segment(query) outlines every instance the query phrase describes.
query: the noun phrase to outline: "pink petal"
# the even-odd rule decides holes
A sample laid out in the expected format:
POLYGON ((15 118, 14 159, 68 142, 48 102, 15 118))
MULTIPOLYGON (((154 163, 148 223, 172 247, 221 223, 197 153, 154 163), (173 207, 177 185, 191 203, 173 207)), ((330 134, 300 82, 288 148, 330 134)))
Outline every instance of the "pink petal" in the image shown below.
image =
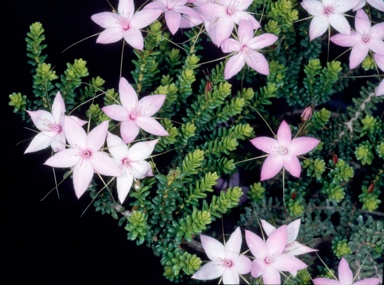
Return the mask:
POLYGON ((241 248, 242 240, 241 232, 239 227, 238 226, 234 232, 233 232, 228 240, 225 245, 226 257, 230 259, 234 259, 238 257, 239 253, 241 248))
POLYGON ((239 52, 242 47, 242 44, 239 42, 231 38, 224 40, 221 45, 221 48, 224 53, 237 52, 239 52))
POLYGON ((49 124, 53 124, 55 123, 52 114, 47 111, 43 110, 38 110, 36 111, 27 111, 36 127, 38 129, 41 131, 45 130, 48 131, 50 130, 49 125, 49 124))
POLYGON ((119 0, 118 9, 119 14, 124 16, 127 17, 133 14, 134 12, 134 1, 132 0, 119 0))
POLYGON ((72 167, 76 165, 81 161, 81 157, 79 155, 79 151, 75 149, 65 149, 59 152, 58 152, 47 160, 46 160, 44 164, 53 167, 63 168, 72 167))
POLYGON ((330 14, 328 17, 330 25, 339 32, 345 34, 350 34, 351 32, 351 28, 348 21, 347 20, 344 15, 338 14, 330 14))
POLYGON ((242 53, 238 53, 238 54, 231 57, 227 62, 225 66, 224 77, 227 80, 234 76, 235 75, 241 70, 245 63, 245 59, 243 54, 242 53))
POLYGON ((382 11, 383 13, 384 11, 384 2, 381 0, 367 0, 367 1, 370 5, 378 10, 382 11))
MULTIPOLYGON (((82 196, 89 186, 90 183, 93 177, 94 171, 93 167, 91 165, 90 161, 84 158, 82 162, 77 164, 74 168, 73 175, 73 182, 76 195, 79 199, 82 196)), ((64 151, 57 153, 59 154, 63 152, 64 151)))
POLYGON ((72 148, 77 149, 86 149, 87 135, 84 129, 74 120, 70 117, 69 116, 65 116, 63 128, 65 134, 68 142, 72 148))
POLYGON ((134 48, 140 50, 142 50, 144 46, 144 40, 141 32, 139 29, 131 27, 131 28, 125 31, 124 34, 124 38, 126 42, 134 48))
POLYGON ((133 27, 137 29, 141 29, 151 24, 161 15, 162 11, 157 9, 145 9, 135 13, 131 19, 130 23, 131 27, 133 27))
MULTIPOLYGON (((321 36, 328 30, 329 26, 329 22, 328 17, 327 17, 324 15, 320 15, 316 16, 311 20, 309 33, 310 37, 310 41, 311 41, 321 36)), ((315 2, 320 2, 318 1, 317 1, 315 2)))
POLYGON ((294 242, 297 238, 299 231, 301 223, 301 219, 299 218, 289 224, 288 223, 287 229, 288 233, 287 242, 288 244, 294 242))
POLYGON ((136 110, 139 111, 139 116, 147 116, 149 117, 153 115, 160 110, 167 96, 159 94, 161 95, 149 95, 142 98, 140 100, 138 103, 137 108, 136 110))
POLYGON ((260 23, 251 15, 247 12, 243 11, 237 11, 236 13, 232 14, 232 20, 237 24, 238 24, 243 20, 244 20, 250 23, 253 29, 255 30, 259 28, 260 28, 260 23))
POLYGON ((267 266, 267 267, 263 275, 263 283, 266 285, 270 284, 273 285, 277 284, 281 284, 281 279, 280 272, 272 266, 267 266))
POLYGON ((257 278, 265 273, 268 267, 268 266, 263 259, 259 259, 259 258, 252 261, 251 273, 252 277, 257 278))
POLYGON ((250 259, 244 255, 240 254, 234 262, 234 265, 236 269, 239 274, 247 274, 251 271, 252 267, 252 263, 250 259))
POLYGON ((105 142, 106 136, 108 131, 109 121, 103 121, 103 122, 91 130, 88 135, 87 140, 86 148, 95 152, 101 149, 103 146, 105 142))
POLYGON ((155 120, 154 118, 150 117, 139 117, 135 119, 135 121, 140 128, 149 133, 154 135, 161 136, 168 136, 169 134, 160 123, 155 120))
POLYGON ((245 10, 252 4, 253 0, 241 0, 243 1, 238 1, 236 4, 236 10, 245 10))
POLYGON ((82 120, 75 116, 69 116, 70 118, 76 122, 81 126, 82 126, 88 123, 87 121, 82 120))
POLYGON ((135 139, 139 133, 139 127, 134 121, 130 120, 121 122, 120 131, 121 136, 125 143, 129 143, 135 140, 135 139))
POLYGON ((357 10, 355 18, 355 30, 361 34, 367 33, 366 32, 371 30, 371 23, 369 18, 367 14, 362 9, 358 9, 360 10, 357 10))
POLYGON ((116 178, 118 196, 120 203, 123 203, 125 200, 132 186, 133 182, 133 176, 131 175, 127 175, 125 176, 121 176, 116 178))
POLYGON ((252 232, 247 230, 245 230, 245 234, 246 240, 247 245, 254 257, 256 257, 256 261, 257 260, 262 260, 264 264, 264 258, 267 257, 268 253, 268 248, 265 242, 258 236, 252 232))
POLYGON ((133 161, 129 163, 130 167, 129 166, 129 170, 136 179, 142 179, 149 175, 147 174, 151 173, 151 166, 149 162, 143 160, 141 161, 133 161))
POLYGON ((239 42, 245 44, 247 44, 253 37, 254 30, 253 29, 251 23, 245 20, 241 20, 239 24, 238 30, 238 34, 239 42))
POLYGON ((60 90, 56 95, 56 96, 52 105, 52 115, 56 124, 61 126, 64 121, 65 106, 64 101, 61 95, 60 90))
POLYGON ((296 177, 300 177, 301 171, 301 167, 300 163, 298 159, 295 155, 291 154, 288 153, 288 154, 284 156, 284 159, 283 166, 292 176, 296 177))
POLYGON ((301 270, 307 267, 307 265, 299 259, 292 255, 288 254, 280 254, 273 262, 273 267, 280 271, 296 271, 301 270))
POLYGON ((108 150, 111 154, 116 160, 121 161, 122 159, 127 157, 129 152, 128 148, 125 142, 119 137, 118 136, 108 132, 107 138, 108 150))
POLYGON ((124 31, 121 26, 117 26, 119 27, 106 28, 103 32, 102 31, 96 40, 96 43, 106 44, 113 43, 119 41, 123 38, 124 34, 124 31))
POLYGON ((121 171, 113 161, 112 158, 105 153, 103 152, 95 152, 89 160, 95 172, 100 174, 103 175, 116 177, 117 176, 121 176, 121 171))
MULTIPOLYGON (((333 0, 332 3, 335 7, 335 13, 343 14, 344 13, 354 8, 359 2, 359 0, 347 0, 349 1, 343 0, 333 0)), ((324 4, 324 1, 323 2, 324 4)))
POLYGON ((277 140, 280 146, 289 147, 291 143, 291 131, 289 125, 283 120, 279 127, 278 131, 277 132, 277 140))
POLYGON ((46 148, 51 145, 51 144, 53 137, 58 133, 53 132, 49 132, 43 131, 39 133, 34 137, 29 145, 25 151, 24 154, 38 151, 46 148))
POLYGON ((376 96, 380 96, 384 95, 384 81, 383 79, 377 88, 376 92, 376 96))
POLYGON ((115 13, 109 12, 101 12, 103 13, 98 13, 91 16, 91 18, 94 22, 100 26, 105 29, 111 28, 120 27, 119 20, 119 15, 115 13))
POLYGON ((142 160, 146 159, 150 156, 154 149, 156 144, 159 140, 160 139, 155 139, 157 140, 153 140, 144 142, 139 142, 131 146, 128 152, 128 156, 129 160, 133 161, 136 160, 142 160))
POLYGON ((352 31, 350 35, 341 34, 341 33, 335 35, 330 38, 331 42, 332 42, 337 45, 344 47, 350 47, 354 46, 359 42, 361 41, 361 35, 358 33, 354 31, 352 31))
POLYGON ((258 50, 271 45, 277 41, 278 37, 272 34, 266 33, 256 37, 249 41, 247 45, 251 48, 255 50, 258 50))
MULTIPOLYGON (((369 41, 369 46, 370 50, 371 50, 375 53, 379 54, 383 54, 384 56, 384 43, 381 39, 375 38, 371 38, 369 41)), ((382 28, 384 29, 384 24, 382 28)))
POLYGON ((117 121, 123 121, 127 120, 128 117, 129 119, 129 114, 128 110, 124 107, 120 105, 110 105, 102 108, 102 111, 110 118, 117 121))
POLYGON ((135 109, 138 103, 138 97, 136 92, 133 88, 124 77, 121 77, 119 83, 119 94, 121 103, 127 110, 130 113, 135 109))
POLYGON ((313 285, 342 285, 339 281, 326 278, 316 278, 311 281, 315 284, 313 285))
POLYGON ((204 247, 205 252, 209 259, 215 262, 217 262, 218 257, 222 259, 226 258, 224 245, 215 239, 211 237, 204 235, 200 235, 200 238, 203 249, 204 247))
POLYGON ((283 251, 286 245, 287 241, 287 227, 288 226, 284 225, 278 228, 273 232, 271 234, 268 238, 266 242, 266 243, 268 247, 268 251, 270 256, 275 256, 280 255, 283 251))
POLYGON ((348 262, 344 259, 346 258, 341 258, 338 268, 338 278, 340 283, 343 284, 353 284, 353 274, 350 268, 348 262))
POLYGON ((266 221, 262 219, 261 220, 262 227, 267 236, 269 236, 275 229, 276 231, 276 228, 266 221))
POLYGON ((66 141, 64 132, 60 132, 55 135, 51 141, 51 146, 54 152, 57 152, 62 150, 65 149, 66 145, 66 141))
POLYGON ((384 71, 384 53, 383 55, 375 54, 373 56, 376 63, 379 68, 383 71, 384 71))
POLYGON ((220 277, 224 274, 225 268, 226 267, 217 264, 217 262, 209 262, 205 264, 198 270, 198 271, 193 274, 191 278, 201 280, 208 280, 215 279, 220 277))
POLYGON ((209 17, 221 17, 227 14, 226 13, 227 8, 221 5, 213 3, 206 3, 202 5, 201 4, 200 8, 203 13, 204 14, 209 17))
POLYGON ((314 249, 313 249, 297 242, 296 241, 291 243, 285 247, 284 252, 285 253, 293 255, 300 255, 316 251, 318 250, 314 249))
POLYGON ((371 34, 372 38, 377 38, 375 39, 383 40, 384 36, 384 23, 380 23, 375 25, 371 28, 371 34))
POLYGON ((352 48, 349 60, 350 60, 349 66, 351 70, 352 69, 358 66, 365 58, 368 54, 369 50, 369 48, 366 44, 362 43, 358 43, 360 44, 357 44, 352 48))
POLYGON ((305 154, 313 150, 320 142, 319 140, 311 137, 299 137, 292 140, 290 145, 289 148, 289 153, 291 153, 296 156, 300 155, 305 154))
POLYGON ((260 181, 262 181, 270 179, 277 175, 283 167, 284 163, 283 162, 283 156, 280 155, 276 156, 272 154, 267 157, 263 164, 260 177, 260 181))
POLYGON ((249 141, 257 148, 269 154, 275 153, 276 151, 276 149, 279 145, 276 139, 271 138, 262 136, 263 137, 257 137, 249 141))
POLYGON ((261 53, 251 50, 250 51, 246 53, 245 60, 245 61, 249 67, 250 67, 259 73, 265 75, 269 75, 269 66, 267 61, 264 56, 261 53))
POLYGON ((230 267, 232 268, 226 268, 226 269, 223 273, 223 284, 239 284, 240 279, 239 276, 238 272, 237 272, 235 267, 230 267))
POLYGON ((165 6, 165 4, 159 1, 153 1, 155 2, 148 3, 143 9, 143 10, 150 9, 155 9, 163 11, 161 12, 165 12, 169 9, 165 6))
POLYGON ((320 15, 322 15, 324 12, 324 8, 323 3, 317 0, 302 0, 304 1, 300 2, 301 6, 310 14, 315 16, 320 15))
POLYGON ((181 14, 171 10, 170 10, 165 13, 165 18, 167 26, 170 31, 173 36, 179 28, 181 19, 181 14))

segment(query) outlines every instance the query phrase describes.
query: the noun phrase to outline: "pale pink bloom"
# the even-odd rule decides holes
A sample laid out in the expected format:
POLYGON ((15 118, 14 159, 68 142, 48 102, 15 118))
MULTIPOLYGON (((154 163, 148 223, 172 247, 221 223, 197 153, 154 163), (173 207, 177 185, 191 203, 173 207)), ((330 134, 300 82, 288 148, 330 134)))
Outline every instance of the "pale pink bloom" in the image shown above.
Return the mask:
POLYGON ((364 7, 366 3, 370 4, 373 7, 380 11, 384 12, 384 4, 383 0, 360 0, 358 4, 353 8, 353 11, 355 11, 364 7))
POLYGON ((359 65, 365 58, 370 50, 376 53, 384 55, 384 23, 377 24, 371 27, 371 23, 366 13, 361 9, 356 12, 355 23, 355 27, 356 31, 352 31, 350 35, 341 34, 337 34, 331 37, 330 40, 337 45, 345 47, 352 47, 352 48, 349 60, 350 61, 349 65, 350 69, 352 69, 359 65))
POLYGON ((252 4, 253 0, 216 0, 215 3, 206 3, 199 6, 201 10, 205 15, 204 17, 206 30, 213 43, 220 47, 222 42, 230 37, 234 27, 234 24, 239 24, 241 20, 247 20, 250 22, 253 29, 258 29, 260 26, 259 22, 250 14, 246 11, 248 7, 252 4))
POLYGON ((142 179, 147 176, 152 176, 151 165, 144 159, 147 159, 153 151, 158 139, 150 141, 137 143, 128 148, 127 144, 119 137, 111 133, 108 133, 107 138, 108 149, 112 156, 114 161, 121 171, 121 176, 117 177, 117 189, 119 201, 123 203, 127 196, 131 188, 134 179, 142 179))
MULTIPOLYGON (((379 68, 383 71, 384 71, 384 55, 374 54, 373 56, 376 63, 379 68)), ((376 90, 376 96, 380 96, 384 95, 384 80, 382 80, 380 84, 378 86, 376 90)))
POLYGON ((252 263, 251 275, 255 278, 262 276, 264 284, 282 284, 281 279, 280 272, 287 271, 295 276, 297 271, 305 268, 308 266, 293 255, 285 253, 284 252, 287 242, 287 226, 283 225, 272 232, 266 241, 262 240, 259 236, 250 231, 245 230, 246 241, 249 248, 255 258, 252 263))
POLYGON ((95 23, 106 29, 97 37, 97 43, 106 44, 116 42, 124 38, 127 43, 136 49, 143 50, 144 42, 142 34, 140 30, 154 22, 160 15, 162 11, 151 9, 142 10, 135 13, 134 3, 133 0, 119 0, 117 13, 111 12, 104 12, 92 15, 91 18, 95 23))
POLYGON ((114 120, 122 122, 120 128, 121 136, 126 143, 132 142, 137 136, 140 128, 149 133, 160 136, 165 136, 169 135, 162 125, 153 118, 151 116, 155 114, 162 106, 167 96, 160 94, 146 96, 139 100, 136 92, 126 79, 122 77, 119 83, 119 93, 121 105, 110 105, 102 108, 103 112, 109 117, 114 120))
POLYGON ((237 52, 237 54, 233 55, 226 63, 224 74, 225 79, 231 78, 241 70, 245 63, 250 67, 260 73, 265 75, 269 75, 269 66, 267 61, 263 55, 257 51, 265 47, 273 44, 278 38, 277 36, 267 33, 254 37, 254 32, 252 25, 249 21, 241 21, 238 30, 238 36, 239 42, 231 38, 224 40, 221 46, 223 52, 228 53, 233 52, 237 52))
POLYGON ((350 34, 351 28, 347 20, 343 14, 351 9, 356 6, 359 0, 324 0, 320 1, 316 0, 304 0, 300 4, 308 13, 314 16, 310 24, 310 30, 309 32, 311 41, 316 38, 322 36, 328 29, 330 24, 334 28, 339 32, 345 34, 350 34))
POLYGON ((341 258, 338 268, 338 274, 339 280, 330 279, 326 278, 316 278, 312 280, 314 284, 315 285, 347 285, 345 284, 352 285, 377 285, 381 282, 379 278, 368 278, 360 280, 356 282, 355 281, 353 277, 353 274, 350 268, 348 262, 344 259, 346 258, 341 258))
POLYGON ((189 0, 155 0, 144 7, 144 11, 147 9, 155 9, 161 11, 161 13, 164 13, 165 20, 169 30, 174 35, 180 27, 181 27, 182 19, 183 17, 187 21, 183 21, 183 27, 187 27, 188 21, 191 27, 202 22, 198 13, 190 7, 186 6, 189 0))
POLYGON ((278 174, 283 167, 292 175, 296 177, 300 177, 301 171, 301 166, 297 156, 307 153, 316 147, 320 141, 311 137, 302 137, 291 139, 291 131, 289 125, 283 120, 277 132, 277 139, 266 137, 258 137, 250 140, 255 147, 269 154, 262 167, 261 174, 261 181, 269 179, 278 174))
POLYGON ((384 78, 378 86, 376 90, 376 96, 380 96, 384 95, 384 78))
POLYGON ((85 131, 76 121, 69 117, 66 117, 63 126, 70 148, 64 149, 48 159, 44 164, 54 167, 65 168, 69 167, 73 169, 73 181, 75 192, 79 199, 87 189, 92 179, 95 172, 102 175, 111 176, 120 176, 121 172, 114 162, 111 157, 101 150, 104 144, 108 128, 108 121, 103 122, 97 126, 87 135, 85 131))
MULTIPOLYGON (((54 152, 57 152, 65 149, 65 134, 63 130, 63 126, 65 115, 65 104, 60 92, 60 90, 56 95, 52 105, 52 113, 44 110, 31 111, 27 111, 36 127, 40 131, 32 140, 28 147, 24 152, 27 153, 38 151, 47 147, 51 146, 54 152)), ((70 116, 75 120, 82 126, 88 122, 81 120, 74 116, 70 116)))
POLYGON ((201 243, 210 261, 202 266, 198 271, 193 274, 192 278, 200 280, 209 280, 218 278, 222 276, 224 284, 239 284, 239 274, 248 274, 251 270, 251 262, 249 258, 241 254, 240 253, 242 238, 239 226, 231 235, 225 245, 215 239, 205 235, 200 235, 201 243))

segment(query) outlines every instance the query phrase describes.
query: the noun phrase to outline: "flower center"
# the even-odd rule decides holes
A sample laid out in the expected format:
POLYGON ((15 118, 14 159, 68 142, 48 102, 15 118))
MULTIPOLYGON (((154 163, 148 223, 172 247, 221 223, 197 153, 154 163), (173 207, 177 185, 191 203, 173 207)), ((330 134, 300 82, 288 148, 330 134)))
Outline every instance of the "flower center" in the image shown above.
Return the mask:
POLYGON ((86 150, 82 150, 80 154, 81 157, 85 159, 87 159, 91 157, 92 155, 92 151, 91 151, 87 149, 86 150))
POLYGON ((335 10, 336 5, 335 4, 331 4, 329 5, 324 7, 324 13, 328 15, 331 14, 333 14, 335 10))
POLYGON ((129 30, 130 26, 129 25, 129 19, 128 17, 120 16, 118 22, 119 20, 119 23, 125 31, 129 30))
POLYGON ((272 263, 274 260, 273 256, 267 256, 264 260, 265 263, 268 264, 272 263))
POLYGON ((367 43, 371 39, 371 35, 370 31, 364 31, 362 35, 362 38, 363 42, 367 43))
POLYGON ((283 155, 281 156, 283 156, 287 154, 288 152, 287 148, 283 146, 279 145, 280 146, 275 147, 275 156, 283 155))
POLYGON ((48 124, 48 126, 51 132, 52 131, 58 133, 60 133, 62 131, 62 127, 60 125, 54 124, 48 124))
POLYGON ((221 259, 220 257, 220 265, 224 266, 226 268, 230 268, 233 264, 233 262, 229 259, 225 259, 227 258, 221 259))
POLYGON ((128 159, 129 158, 126 158, 122 159, 122 164, 125 166, 129 166, 130 162, 128 159))

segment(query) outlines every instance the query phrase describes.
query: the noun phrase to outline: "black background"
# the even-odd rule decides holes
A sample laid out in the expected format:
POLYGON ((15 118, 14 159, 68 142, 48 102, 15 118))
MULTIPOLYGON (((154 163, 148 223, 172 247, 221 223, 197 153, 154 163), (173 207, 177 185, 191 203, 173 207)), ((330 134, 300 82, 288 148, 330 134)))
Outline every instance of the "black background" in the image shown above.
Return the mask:
MULTIPOLYGON (((8 106, 8 95, 14 92, 20 92, 24 95, 32 96, 32 81, 30 67, 27 63, 25 37, 31 23, 38 21, 45 27, 48 58, 45 62, 52 63, 58 75, 64 71, 66 62, 72 62, 76 58, 82 58, 88 62, 88 66, 91 76, 99 75, 108 81, 108 88, 118 87, 121 50, 121 42, 108 45, 96 45, 96 37, 83 41, 63 53, 64 49, 78 41, 101 31, 101 28, 91 21, 90 16, 96 13, 110 10, 107 0, 54 0, 23 0, 19 1, 1 1, 1 52, 2 66, 0 86, 1 96, 1 141, 0 159, 2 166, 1 171, 0 204, 1 258, 0 283, 5 284, 163 284, 168 282, 162 275, 163 271, 159 257, 155 257, 150 249, 144 246, 137 247, 134 242, 127 240, 124 228, 118 226, 116 221, 109 216, 95 212, 93 204, 81 218, 82 213, 91 201, 87 194, 77 200, 70 180, 59 187, 60 200, 54 190, 44 201, 40 201, 55 185, 51 168, 43 165, 44 161, 51 155, 49 150, 23 155, 29 140, 35 134, 24 127, 33 127, 22 122, 21 117, 12 112, 12 107, 8 106)), ((123 76, 129 77, 129 68, 124 68, 123 76)), ((129 59, 130 54, 129 49, 124 56, 129 59)), ((117 1, 110 2, 117 7, 117 1)), ((59 178, 64 172, 58 172, 59 178)))

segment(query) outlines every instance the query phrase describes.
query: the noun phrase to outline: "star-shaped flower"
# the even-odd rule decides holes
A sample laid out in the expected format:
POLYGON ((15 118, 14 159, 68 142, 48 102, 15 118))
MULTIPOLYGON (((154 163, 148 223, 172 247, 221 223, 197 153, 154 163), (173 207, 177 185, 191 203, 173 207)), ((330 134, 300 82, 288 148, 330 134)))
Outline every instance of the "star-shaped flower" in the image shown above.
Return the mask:
POLYGON ((227 53, 234 52, 238 53, 230 58, 226 64, 224 74, 226 79, 231 78, 241 70, 245 63, 253 69, 262 74, 267 75, 269 74, 269 66, 267 61, 263 55, 257 51, 265 47, 273 44, 278 38, 277 36, 267 33, 254 37, 254 31, 251 23, 244 20, 240 22, 238 30, 238 41, 231 38, 224 40, 221 46, 223 52, 227 53))
POLYGON ((146 160, 153 151, 158 139, 150 141, 137 143, 128 148, 127 144, 119 137, 111 133, 108 133, 107 138, 108 150, 112 155, 115 162, 121 171, 121 176, 117 177, 117 191, 120 202, 123 203, 127 196, 131 188, 134 179, 142 179, 147 176, 151 176, 152 173, 150 164, 146 160))
POLYGON ((339 280, 335 280, 326 278, 316 278, 312 280, 314 284, 315 285, 342 285, 346 284, 351 285, 377 285, 381 282, 379 278, 368 278, 360 280, 356 282, 355 281, 353 277, 353 274, 350 268, 348 262, 344 259, 346 258, 341 258, 338 268, 338 274, 339 280))
POLYGON ((350 26, 347 20, 343 14, 351 9, 356 6, 359 0, 324 0, 320 1, 316 0, 304 0, 300 4, 308 13, 314 16, 310 24, 310 30, 309 32, 311 41, 316 38, 322 36, 328 29, 330 24, 334 28, 339 32, 345 34, 350 34, 351 30, 350 26))
POLYGON ((95 172, 103 175, 116 177, 122 174, 110 156, 101 150, 104 144, 108 128, 108 121, 103 122, 97 126, 87 135, 83 128, 74 120, 70 117, 66 117, 64 123, 64 131, 70 147, 59 152, 47 160, 44 164, 49 166, 62 168, 73 167, 73 181, 75 192, 78 198, 80 198, 89 186, 95 172))
POLYGON ((364 11, 361 9, 356 12, 355 23, 355 27, 356 31, 352 31, 350 35, 340 34, 336 34, 329 39, 334 43, 340 46, 347 47, 352 47, 352 48, 349 60, 350 61, 349 65, 350 69, 352 69, 359 65, 365 58, 368 54, 369 50, 371 50, 376 53, 384 55, 384 23, 377 24, 371 27, 371 23, 368 16, 364 11))
MULTIPOLYGON (((52 113, 44 110, 31 111, 27 111, 35 125, 40 131, 32 140, 28 147, 25 151, 25 153, 35 152, 45 148, 51 146, 54 152, 57 152, 65 149, 65 135, 63 130, 63 126, 65 115, 65 104, 60 92, 59 91, 56 95, 52 105, 52 113)), ((82 126, 88 122, 81 120, 74 116, 70 117, 82 126)))
POLYGON ((141 50, 143 49, 144 43, 143 37, 140 29, 141 29, 149 25, 157 19, 160 15, 162 11, 151 9, 142 10, 135 13, 134 4, 133 0, 119 0, 117 13, 111 12, 104 12, 92 15, 91 18, 95 23, 106 29, 97 37, 97 43, 106 44, 116 42, 124 38, 126 42, 134 48, 141 50))
POLYGON ((230 37, 234 27, 234 24, 239 24, 241 20, 246 20, 250 22, 253 29, 258 29, 260 26, 259 22, 251 15, 246 11, 248 7, 252 4, 253 0, 216 0, 215 3, 206 3, 199 6, 199 7, 204 14, 205 25, 208 34, 214 44, 221 46, 222 42, 230 37))
POLYGON ((205 235, 200 235, 201 242, 206 254, 211 261, 202 266, 198 271, 193 274, 192 278, 200 280, 209 280, 218 278, 222 276, 224 284, 239 284, 239 274, 248 274, 251 270, 251 262, 249 258, 239 253, 240 252, 242 241, 240 228, 238 227, 231 235, 225 245, 215 239, 205 235))
POLYGON ((145 9, 155 9, 159 10, 164 14, 166 23, 171 33, 175 34, 180 27, 183 17, 188 17, 191 24, 196 21, 201 22, 199 14, 194 10, 190 7, 186 6, 189 0, 157 0, 150 3, 143 8, 145 9))
POLYGON ((301 166, 297 156, 307 153, 316 147, 320 141, 311 137, 302 137, 291 139, 291 132, 288 124, 283 120, 277 132, 277 140, 269 137, 258 137, 251 140, 251 143, 257 148, 269 154, 262 167, 261 174, 261 181, 269 179, 275 176, 283 167, 292 175, 296 177, 300 177, 301 171, 301 166))
POLYGON ((255 257, 252 263, 251 275, 256 278, 262 276, 264 284, 281 284, 281 279, 280 272, 285 271, 295 273, 299 270, 306 268, 306 264, 294 256, 283 252, 286 246, 288 233, 286 225, 283 225, 271 233, 266 242, 251 231, 245 230, 246 241, 250 250, 255 257))
POLYGON ((103 112, 109 117, 114 120, 122 122, 120 128, 121 136, 126 143, 132 142, 137 137, 140 128, 149 133, 160 136, 165 136, 169 135, 162 125, 153 118, 151 116, 155 114, 162 106, 167 96, 160 94, 146 96, 139 100, 136 92, 126 79, 122 77, 119 84, 119 92, 120 100, 122 105, 110 105, 102 108, 103 112))

